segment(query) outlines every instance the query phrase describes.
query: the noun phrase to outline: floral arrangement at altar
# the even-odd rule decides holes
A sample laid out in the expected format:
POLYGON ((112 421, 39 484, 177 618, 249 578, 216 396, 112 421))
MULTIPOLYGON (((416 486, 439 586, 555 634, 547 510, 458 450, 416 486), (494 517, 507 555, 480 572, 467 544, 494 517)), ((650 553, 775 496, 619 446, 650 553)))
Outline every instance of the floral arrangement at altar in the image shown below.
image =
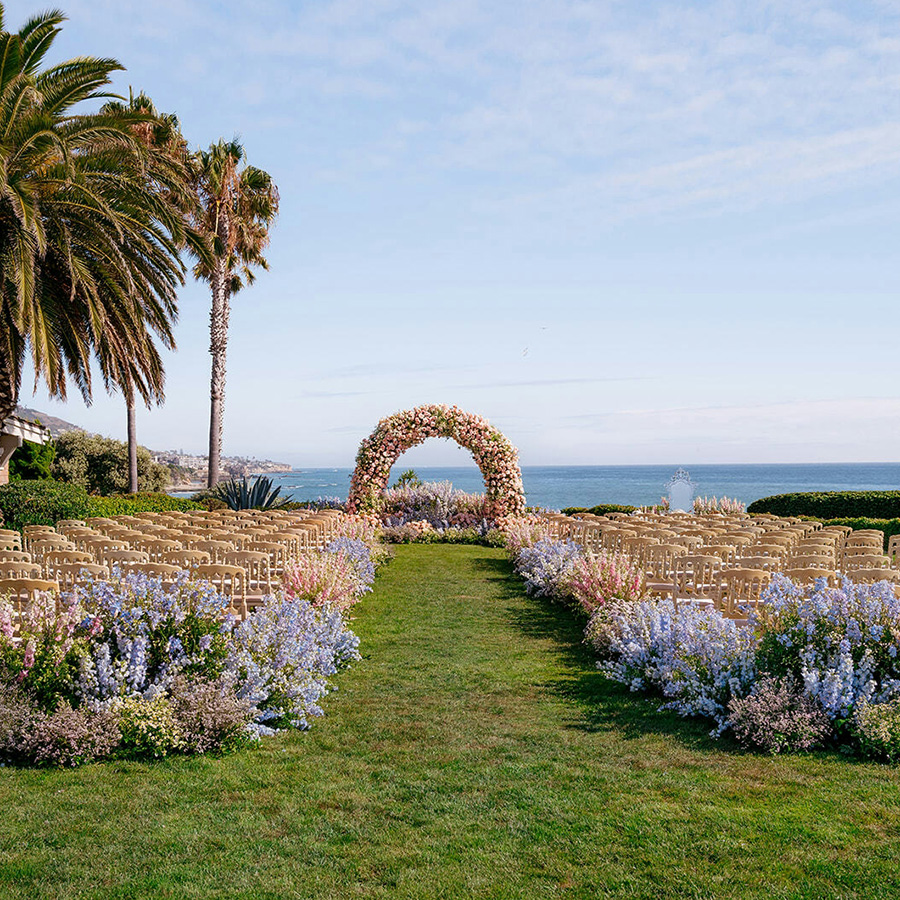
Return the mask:
POLYGON ((379 421, 373 433, 362 441, 357 456, 347 507, 350 512, 376 510, 381 507, 391 468, 402 453, 432 437, 450 438, 470 451, 485 479, 485 513, 490 519, 509 514, 520 515, 525 511, 525 497, 517 450, 505 436, 482 417, 462 410, 455 406, 425 405, 396 413, 379 421))

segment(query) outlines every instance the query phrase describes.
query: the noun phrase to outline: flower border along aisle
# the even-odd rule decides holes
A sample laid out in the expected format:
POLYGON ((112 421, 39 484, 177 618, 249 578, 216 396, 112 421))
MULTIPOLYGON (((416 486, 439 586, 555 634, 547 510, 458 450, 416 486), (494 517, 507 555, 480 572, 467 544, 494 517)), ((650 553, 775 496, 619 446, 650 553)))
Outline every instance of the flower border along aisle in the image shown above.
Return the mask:
POLYGON ((378 509, 382 490, 386 488, 392 466, 402 453, 432 437, 451 438, 471 452, 484 478, 486 495, 491 516, 520 515, 525 511, 525 496, 516 448, 503 434, 482 417, 462 410, 455 406, 426 405, 400 412, 380 420, 372 434, 360 443, 347 506, 349 512, 378 509))

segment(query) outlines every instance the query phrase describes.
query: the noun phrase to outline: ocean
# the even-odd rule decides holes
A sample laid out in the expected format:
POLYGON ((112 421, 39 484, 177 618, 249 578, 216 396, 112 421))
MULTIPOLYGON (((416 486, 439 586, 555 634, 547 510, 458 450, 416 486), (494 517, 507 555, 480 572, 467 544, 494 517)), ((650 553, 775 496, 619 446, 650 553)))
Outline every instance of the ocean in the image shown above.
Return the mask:
MULTIPOLYGON (((694 483, 696 496, 727 496, 748 504, 761 497, 795 491, 844 490, 900 490, 900 463, 857 463, 851 464, 700 465, 686 467, 694 483)), ((657 503, 666 490, 668 481, 679 467, 675 465, 636 466, 529 466, 522 469, 528 505, 557 509, 570 506, 591 506, 602 503, 649 505, 657 503)), ((282 487, 282 495, 298 500, 310 500, 322 497, 347 498, 352 470, 347 468, 318 468, 299 470, 273 477, 274 485, 282 487)), ((422 481, 451 481, 455 487, 470 492, 484 491, 480 471, 473 465, 469 467, 423 467, 415 470, 422 481)), ((392 469, 391 484, 406 467, 400 463, 392 469)))

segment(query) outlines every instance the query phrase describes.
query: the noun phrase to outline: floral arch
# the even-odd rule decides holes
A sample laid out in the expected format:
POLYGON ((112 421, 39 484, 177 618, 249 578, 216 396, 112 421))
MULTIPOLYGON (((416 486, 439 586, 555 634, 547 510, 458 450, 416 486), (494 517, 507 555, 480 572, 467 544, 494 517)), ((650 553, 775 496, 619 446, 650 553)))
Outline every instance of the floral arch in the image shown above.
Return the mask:
POLYGON ((517 450, 507 438, 484 418, 464 411, 455 406, 425 405, 396 413, 379 421, 373 433, 361 442, 352 479, 348 504, 350 512, 377 508, 381 492, 386 488, 392 466, 402 453, 432 437, 450 438, 470 451, 484 478, 486 496, 494 516, 524 513, 525 497, 517 450))

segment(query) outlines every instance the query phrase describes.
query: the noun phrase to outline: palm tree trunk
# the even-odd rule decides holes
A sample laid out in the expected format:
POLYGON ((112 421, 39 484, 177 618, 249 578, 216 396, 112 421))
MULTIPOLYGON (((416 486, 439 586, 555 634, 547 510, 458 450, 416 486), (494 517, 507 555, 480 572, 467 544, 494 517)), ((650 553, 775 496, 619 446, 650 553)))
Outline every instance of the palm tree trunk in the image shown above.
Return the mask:
POLYGON ((127 401, 127 428, 128 450, 129 476, 129 493, 137 493, 139 489, 138 480, 137 446, 136 433, 136 414, 134 397, 127 401))
POLYGON ((208 475, 207 485, 210 489, 218 483, 221 458, 226 370, 226 357, 228 333, 229 307, 229 299, 226 284, 225 260, 217 262, 212 281, 212 305, 210 319, 210 352, 212 356, 211 388, 210 395, 211 402, 210 417, 208 475))
POLYGON ((14 414, 17 406, 19 393, 19 382, 16 370, 7 347, 3 346, 0 352, 0 425, 10 416, 14 414))

